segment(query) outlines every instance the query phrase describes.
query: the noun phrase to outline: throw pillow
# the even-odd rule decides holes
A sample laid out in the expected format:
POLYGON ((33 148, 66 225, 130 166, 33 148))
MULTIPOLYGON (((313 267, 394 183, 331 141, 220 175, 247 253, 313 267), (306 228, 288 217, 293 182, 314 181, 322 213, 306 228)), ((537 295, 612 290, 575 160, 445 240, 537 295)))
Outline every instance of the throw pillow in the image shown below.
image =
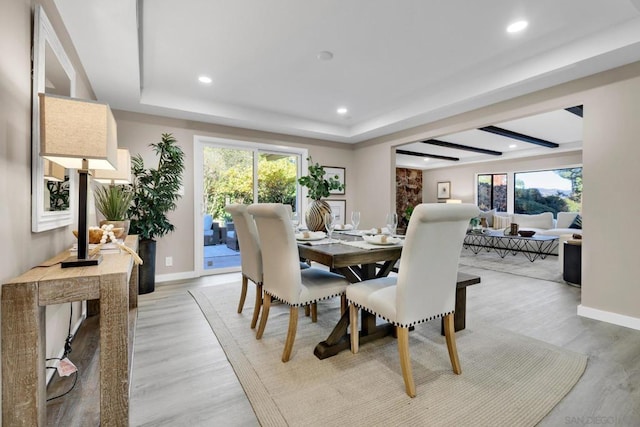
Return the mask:
POLYGON ((510 214, 509 216, 494 215, 493 218, 493 228, 496 229, 503 229, 509 227, 511 224, 511 218, 510 214))
POLYGON ((492 226, 493 228, 493 218, 496 212, 496 209, 492 209, 492 210, 480 212, 479 217, 480 218, 485 218, 487 222, 487 227, 491 228, 492 226))
POLYGON ((581 215, 576 215, 575 219, 573 221, 569 226, 569 228, 578 229, 582 229, 582 220, 581 215))

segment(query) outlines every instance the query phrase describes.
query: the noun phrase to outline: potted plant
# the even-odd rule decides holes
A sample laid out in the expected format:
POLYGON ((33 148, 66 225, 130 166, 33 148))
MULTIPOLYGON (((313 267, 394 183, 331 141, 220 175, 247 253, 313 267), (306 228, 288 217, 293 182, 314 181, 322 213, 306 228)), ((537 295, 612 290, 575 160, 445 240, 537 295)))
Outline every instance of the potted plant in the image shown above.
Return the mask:
POLYGON ((307 157, 309 164, 308 170, 309 174, 299 178, 298 182, 303 186, 308 187, 308 197, 313 200, 305 213, 305 219, 307 227, 313 231, 319 231, 324 230, 324 215, 331 212, 330 206, 321 199, 324 197, 329 197, 331 190, 343 190, 344 186, 339 180, 337 175, 332 177, 326 177, 326 173, 323 167, 317 163, 313 163, 311 157, 307 157))
POLYGON ((159 158, 157 168, 145 168, 143 158, 138 154, 132 158, 132 172, 134 179, 132 186, 133 200, 128 211, 131 222, 130 229, 131 234, 138 234, 140 238, 139 253, 144 262, 139 269, 139 290, 141 294, 153 292, 155 288, 155 270, 156 242, 155 238, 164 236, 175 229, 174 225, 170 223, 167 217, 168 212, 173 211, 177 205, 177 201, 181 196, 179 192, 181 186, 184 169, 184 152, 177 144, 177 140, 170 134, 164 133, 159 143, 153 143, 149 145, 159 158))
POLYGON ((127 213, 133 199, 133 193, 129 187, 120 185, 101 186, 96 187, 95 196, 95 202, 97 210, 103 215, 105 219, 101 221, 99 225, 108 224, 113 224, 115 229, 122 228, 123 232, 115 237, 119 239, 123 239, 127 236, 130 226, 130 221, 128 218, 127 213))

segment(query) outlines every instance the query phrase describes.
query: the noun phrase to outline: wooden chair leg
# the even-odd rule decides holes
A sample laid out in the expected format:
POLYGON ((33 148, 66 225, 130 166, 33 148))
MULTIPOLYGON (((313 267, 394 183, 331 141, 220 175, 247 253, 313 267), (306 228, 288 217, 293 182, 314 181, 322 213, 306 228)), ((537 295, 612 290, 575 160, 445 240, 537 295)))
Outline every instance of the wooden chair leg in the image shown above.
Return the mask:
POLYGON ((318 322, 317 321, 317 304, 318 303, 314 302, 312 304, 311 302, 311 307, 310 311, 311 313, 311 321, 314 323, 318 322))
POLYGON ((449 314, 444 317, 445 336, 450 359, 452 366, 454 374, 461 374, 461 368, 458 356, 456 343, 455 338, 454 314, 449 314))
POLYGON ((290 309, 290 314, 288 331, 284 349, 282 356, 282 362, 288 362, 290 358, 295 339, 297 329, 298 315, 298 307, 293 307, 293 305, 290 309))
POLYGON ((406 391, 407 395, 412 398, 416 396, 415 386, 412 371, 409 349, 409 328, 401 327, 397 327, 397 336, 399 355, 406 391))
POLYGON ((237 313, 242 313, 243 307, 245 302, 247 291, 248 281, 247 277, 243 275, 242 278, 242 286, 240 299, 237 311, 237 313))
POLYGON ((310 305, 308 304, 304 306, 305 312, 305 316, 308 317, 310 316, 310 305))
POLYGON ((260 322, 256 335, 256 339, 261 339, 266 326, 267 321, 271 304, 271 295, 265 293, 264 300, 260 322))
POLYGON ((263 299, 262 290, 262 284, 256 284, 256 292, 253 315, 251 323, 251 329, 255 328, 257 323, 261 308, 263 299))
POLYGON ((358 318, 358 308, 353 304, 349 305, 350 325, 351 353, 358 353, 359 347, 359 341, 358 318))
POLYGON ((341 315, 345 313, 348 308, 348 302, 347 304, 346 294, 342 294, 341 297, 341 315))

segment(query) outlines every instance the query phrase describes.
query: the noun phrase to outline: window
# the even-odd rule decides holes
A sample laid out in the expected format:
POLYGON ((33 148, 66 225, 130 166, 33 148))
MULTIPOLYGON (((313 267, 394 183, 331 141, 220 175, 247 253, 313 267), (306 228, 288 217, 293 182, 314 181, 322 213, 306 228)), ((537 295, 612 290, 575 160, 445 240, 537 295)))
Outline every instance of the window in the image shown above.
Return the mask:
POLYGON ((514 199, 514 213, 535 214, 545 212, 552 212, 556 218, 558 212, 581 212, 582 180, 582 167, 540 171, 515 173, 514 178, 515 182, 514 199))
POLYGON ((484 211, 487 211, 495 208, 498 212, 507 212, 507 174, 479 174, 477 180, 477 204, 480 209, 484 211))

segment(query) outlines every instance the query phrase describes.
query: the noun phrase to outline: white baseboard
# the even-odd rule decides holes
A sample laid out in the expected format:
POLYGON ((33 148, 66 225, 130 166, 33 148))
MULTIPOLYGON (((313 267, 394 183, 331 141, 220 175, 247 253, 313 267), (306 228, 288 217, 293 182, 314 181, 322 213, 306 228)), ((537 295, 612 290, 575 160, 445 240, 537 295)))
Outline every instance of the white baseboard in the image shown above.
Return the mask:
POLYGON ((620 314, 587 307, 580 304, 577 309, 577 314, 580 316, 610 323, 617 325, 626 327, 637 330, 640 330, 640 318, 636 318, 620 314))
POLYGON ((195 271, 187 271, 185 272, 169 274, 156 275, 155 279, 156 283, 166 282, 170 281, 183 280, 192 279, 198 277, 195 271))

